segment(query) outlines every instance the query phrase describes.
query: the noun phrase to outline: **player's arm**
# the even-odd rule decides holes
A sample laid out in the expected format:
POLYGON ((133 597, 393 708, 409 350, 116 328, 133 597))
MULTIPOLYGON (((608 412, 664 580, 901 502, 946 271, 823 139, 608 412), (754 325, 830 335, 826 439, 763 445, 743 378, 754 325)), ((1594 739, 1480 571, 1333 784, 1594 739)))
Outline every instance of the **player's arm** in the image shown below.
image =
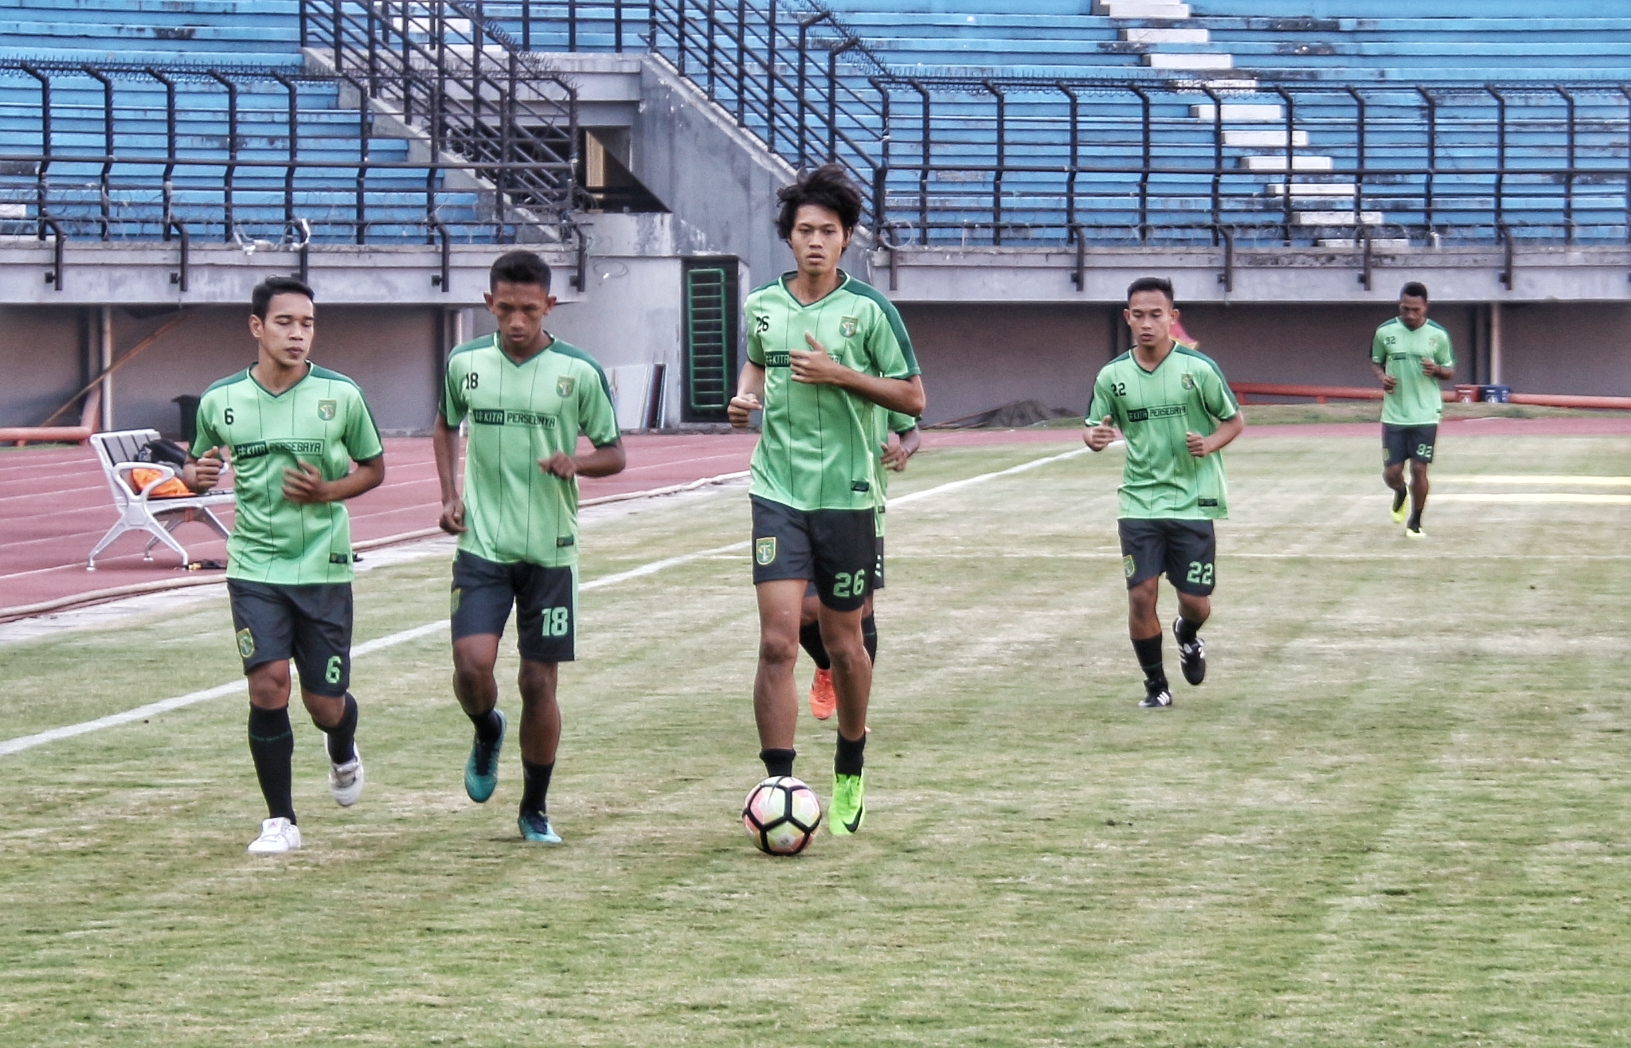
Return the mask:
POLYGON ((903 472, 909 459, 920 449, 922 441, 920 430, 916 426, 897 434, 897 442, 886 449, 882 458, 883 464, 892 471, 903 472))
POLYGON ((834 385, 886 409, 917 417, 921 416, 926 406, 926 399, 920 376, 915 375, 898 379, 869 375, 839 363, 828 354, 825 346, 807 332, 805 338, 810 349, 790 351, 792 380, 806 383, 834 385))
POLYGON ((1110 409, 1111 393, 1108 385, 1101 377, 1095 384, 1094 391, 1084 421, 1084 442, 1091 451, 1100 452, 1110 445, 1119 435, 1113 424, 1114 419, 1110 409))
POLYGON ((1245 423, 1243 412, 1238 410, 1228 419, 1220 421, 1213 433, 1205 436, 1192 432, 1186 433, 1186 442, 1190 454, 1198 459, 1218 451, 1233 441, 1243 431, 1245 423))
POLYGON ((1453 351, 1446 337, 1444 348, 1432 357, 1422 357, 1423 375, 1441 381, 1454 379, 1454 358, 1453 351))
POLYGON ((737 392, 727 406, 727 416, 730 423, 734 428, 745 428, 749 423, 750 412, 762 408, 762 397, 765 386, 765 368, 761 365, 749 360, 744 363, 739 375, 737 392))
POLYGON ((1397 378, 1388 374, 1385 369, 1386 353, 1385 347, 1380 341, 1380 334, 1373 341, 1371 357, 1370 361, 1372 369, 1385 393, 1393 392, 1397 384, 1397 378))
POLYGON ((194 440, 179 477, 194 493, 206 493, 218 483, 223 463, 221 445, 224 443, 211 425, 205 412, 201 410, 197 413, 198 423, 194 440))
POLYGON ((465 508, 457 487, 457 471, 459 455, 459 434, 457 428, 450 425, 439 410, 434 420, 432 439, 442 507, 438 525, 444 531, 450 534, 461 534, 466 530, 464 524, 465 508))
POLYGON ((356 463, 357 468, 335 480, 325 480, 316 464, 303 461, 298 462, 297 467, 284 470, 283 494, 288 501, 298 504, 314 504, 344 501, 355 497, 375 488, 383 481, 385 474, 384 457, 382 453, 356 463))
POLYGON ((612 402, 610 387, 597 365, 595 369, 597 381, 579 381, 576 407, 580 434, 588 438, 594 449, 588 453, 571 455, 561 451, 538 463, 544 471, 564 480, 577 476, 602 477, 618 473, 626 466, 626 459, 612 402))
POLYGON ((596 447, 589 453, 574 455, 559 452, 547 459, 539 462, 544 471, 565 480, 575 476, 596 477, 610 476, 622 471, 626 464, 626 456, 620 440, 606 445, 596 447))

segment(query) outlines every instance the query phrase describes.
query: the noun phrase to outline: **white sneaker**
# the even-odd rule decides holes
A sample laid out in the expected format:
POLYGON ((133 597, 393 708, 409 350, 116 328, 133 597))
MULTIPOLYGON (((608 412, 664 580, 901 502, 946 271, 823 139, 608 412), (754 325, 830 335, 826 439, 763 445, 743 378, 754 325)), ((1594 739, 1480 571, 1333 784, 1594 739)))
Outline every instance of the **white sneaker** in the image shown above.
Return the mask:
POLYGON ((365 783, 365 772, 360 756, 360 750, 353 744, 353 760, 342 764, 329 763, 328 780, 331 793, 338 805, 348 807, 354 805, 360 797, 365 783))
POLYGON ((302 844, 300 832, 297 825, 282 817, 263 820, 260 836, 248 846, 248 853, 253 854, 280 854, 299 849, 302 844))

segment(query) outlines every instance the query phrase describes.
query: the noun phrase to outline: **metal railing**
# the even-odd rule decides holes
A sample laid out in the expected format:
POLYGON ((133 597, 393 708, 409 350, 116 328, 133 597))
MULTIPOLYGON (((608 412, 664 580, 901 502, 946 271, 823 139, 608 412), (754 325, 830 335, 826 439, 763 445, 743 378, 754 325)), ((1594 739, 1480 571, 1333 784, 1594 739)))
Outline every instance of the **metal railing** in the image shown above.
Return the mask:
POLYGON ((868 223, 891 231, 900 245, 1074 243, 1288 245, 1379 239, 1490 245, 1518 240, 1564 243, 1631 243, 1631 87, 1601 84, 1504 86, 1454 82, 1408 85, 1278 85, 1247 97, 1197 81, 1140 76, 1057 80, 907 76, 886 68, 861 40, 815 0, 651 0, 647 3, 511 0, 486 7, 538 50, 634 50, 636 36, 768 148, 799 168, 836 160, 871 190, 868 223), (1243 122, 1225 118, 1222 106, 1240 102, 1277 105, 1280 115, 1245 127, 1281 136, 1279 149, 1234 145, 1243 122), (1210 104, 1212 116, 1199 119, 1189 107, 1210 104))
POLYGON ((525 159, 468 161, 444 154, 413 161, 407 141, 376 138, 365 85, 352 78, 297 76, 275 71, 212 68, 0 62, 0 115, 7 132, 0 150, 0 231, 52 240, 57 260, 48 280, 61 290, 62 246, 72 240, 177 242, 182 265, 175 279, 185 291, 188 252, 207 239, 237 244, 248 252, 276 248, 299 251, 303 266, 311 243, 485 243, 548 239, 560 233, 553 220, 540 221, 532 208, 507 205, 487 184, 532 185, 559 176, 559 165, 525 159))
POLYGON ((584 201, 577 184, 579 138, 575 87, 547 68, 489 14, 484 0, 374 0, 301 0, 300 44, 323 56, 337 73, 360 85, 367 98, 394 110, 406 124, 424 131, 433 157, 447 153, 472 160, 481 176, 494 185, 500 209, 519 208, 529 212, 533 221, 554 221, 570 233, 570 212, 584 201))

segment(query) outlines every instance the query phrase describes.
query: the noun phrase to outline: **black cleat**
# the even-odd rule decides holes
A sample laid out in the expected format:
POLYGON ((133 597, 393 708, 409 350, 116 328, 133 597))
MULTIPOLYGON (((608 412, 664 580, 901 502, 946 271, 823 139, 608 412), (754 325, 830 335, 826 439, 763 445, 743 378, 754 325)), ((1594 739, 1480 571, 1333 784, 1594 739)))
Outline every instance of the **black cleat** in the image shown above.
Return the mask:
POLYGON ((1192 686, 1202 684, 1206 673, 1205 642, 1197 633, 1188 644, 1183 641, 1179 632, 1179 627, 1183 620, 1179 618, 1173 623, 1173 632, 1181 658, 1181 665, 1184 678, 1192 686))
POLYGON ((1146 697, 1138 704, 1140 708, 1149 709, 1159 709, 1170 708, 1173 704, 1173 697, 1164 681, 1157 685, 1146 682, 1146 697))

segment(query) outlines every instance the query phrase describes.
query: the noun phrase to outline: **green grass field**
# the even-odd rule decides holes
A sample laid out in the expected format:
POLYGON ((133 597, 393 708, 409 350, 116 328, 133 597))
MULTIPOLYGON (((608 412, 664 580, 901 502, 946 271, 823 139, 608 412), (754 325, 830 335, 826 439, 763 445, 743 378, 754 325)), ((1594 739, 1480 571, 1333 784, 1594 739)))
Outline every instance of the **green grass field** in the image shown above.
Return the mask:
MULTIPOLYGON (((1631 493, 1543 478, 1631 475, 1631 449, 1623 439, 1481 437, 1442 441, 1425 543, 1389 523, 1373 440, 1246 439, 1228 451, 1233 519, 1222 525, 1208 683, 1178 689, 1175 710, 1140 712, 1113 521, 1120 450, 1074 458, 900 505, 889 516, 890 588, 882 594, 866 829, 783 861, 754 852, 736 818, 744 793, 761 775, 748 695, 757 638, 745 548, 583 594, 579 663, 562 671, 566 733, 550 802, 565 847, 524 846, 514 829, 520 765, 512 746, 493 802, 471 805, 459 782, 470 730, 449 693, 449 645, 440 633, 356 660, 369 786, 359 806, 341 811, 327 797, 317 732, 297 715, 296 794, 306 849, 271 861, 244 854, 263 814, 248 755, 242 695, 0 757, 0 1045, 42 1045, 1411 1045, 1596 1046, 1631 1043, 1631 787, 1627 775, 1631 544, 1621 503, 1453 501, 1452 494, 1631 493), (1476 483, 1476 474, 1534 474, 1528 482, 1476 483)), ((164 617, 0 647, 0 740, 74 723, 236 678, 225 600, 210 599, 164 617)), ((585 529, 584 580, 747 538, 746 495, 734 491, 649 506, 585 529)), ((447 563, 424 559, 358 577, 358 642, 444 617, 447 563)), ((891 489, 897 496, 1059 451, 1035 445, 924 453, 891 489)), ((798 772, 828 794, 833 729, 804 716, 798 772)), ((504 706, 514 711, 513 654, 505 655, 504 706)))

